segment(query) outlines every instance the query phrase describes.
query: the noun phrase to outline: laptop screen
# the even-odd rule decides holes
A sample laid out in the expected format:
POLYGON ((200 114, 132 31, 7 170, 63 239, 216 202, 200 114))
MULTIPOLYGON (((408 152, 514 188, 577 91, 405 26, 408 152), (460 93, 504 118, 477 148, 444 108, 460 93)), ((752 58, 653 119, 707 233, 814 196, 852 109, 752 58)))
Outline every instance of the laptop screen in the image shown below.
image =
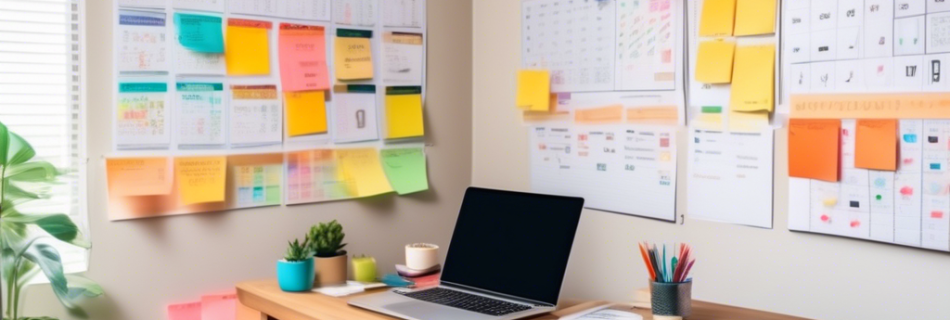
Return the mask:
POLYGON ((583 206, 583 199, 492 190, 476 188, 469 188, 466 192, 448 251, 441 281, 556 305, 583 206))

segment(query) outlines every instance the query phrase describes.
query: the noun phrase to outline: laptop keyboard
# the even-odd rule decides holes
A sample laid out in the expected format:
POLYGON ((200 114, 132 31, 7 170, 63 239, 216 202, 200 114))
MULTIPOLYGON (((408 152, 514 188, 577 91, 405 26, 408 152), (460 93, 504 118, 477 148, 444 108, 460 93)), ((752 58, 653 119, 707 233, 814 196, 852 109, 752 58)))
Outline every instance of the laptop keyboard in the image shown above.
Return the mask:
POLYGON ((501 316, 531 309, 532 307, 500 300, 493 299, 481 296, 453 290, 441 288, 436 288, 427 290, 412 292, 396 292, 402 295, 412 298, 433 303, 461 309, 493 316, 501 316))

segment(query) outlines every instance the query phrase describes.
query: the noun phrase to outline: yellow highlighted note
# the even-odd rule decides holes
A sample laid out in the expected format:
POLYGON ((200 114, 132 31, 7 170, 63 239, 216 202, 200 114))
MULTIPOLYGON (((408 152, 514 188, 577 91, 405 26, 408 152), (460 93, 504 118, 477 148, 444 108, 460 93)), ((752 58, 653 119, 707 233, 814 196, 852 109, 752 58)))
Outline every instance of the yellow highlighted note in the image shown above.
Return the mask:
POLYGON ((522 70, 518 72, 517 86, 518 84, 516 103, 518 108, 529 111, 548 111, 550 108, 550 73, 546 70, 522 70))
POLYGON ((212 157, 194 157, 176 158, 175 166, 181 204, 188 205, 200 203, 221 202, 225 201, 227 162, 227 157, 221 156, 216 156, 212 157))
POLYGON ((424 135, 424 124, 421 91, 421 87, 389 87, 385 98, 387 127, 386 139, 397 139, 404 138, 419 137, 424 135))
POLYGON ((891 93, 843 94, 825 94, 791 95, 791 118, 807 119, 946 119, 950 111, 950 95, 942 93, 907 93, 895 94, 891 93))
POLYGON ((225 58, 228 75, 265 75, 270 74, 270 62, 268 33, 272 26, 271 22, 237 19, 229 19, 226 36, 225 51, 225 58))
POLYGON ((775 33, 776 9, 776 0, 737 0, 734 36, 741 36, 769 34, 775 33))
POLYGON ((575 123, 584 124, 594 124, 615 123, 619 123, 623 121, 623 106, 617 105, 596 108, 575 110, 575 123))
POLYGON ((721 40, 706 41, 699 43, 696 71, 696 81, 709 84, 727 84, 732 82, 733 69, 736 46, 735 42, 729 41, 725 41, 721 40))
POLYGON ((731 110, 744 112, 759 111, 765 111, 772 112, 774 107, 775 44, 768 45, 746 46, 739 46, 736 51, 731 91, 731 110))
POLYGON ((118 158, 106 160, 108 188, 110 196, 133 196, 166 195, 171 192, 173 178, 172 171, 172 166, 168 158, 161 157, 157 158, 118 158))
POLYGON ((383 170, 378 151, 373 148, 364 148, 362 149, 342 149, 336 150, 337 164, 339 168, 338 174, 341 181, 345 181, 349 187, 351 193, 358 197, 366 197, 391 192, 393 191, 383 170))
POLYGON ((731 36, 733 32, 736 10, 736 0, 706 0, 703 5, 700 23, 699 35, 704 37, 727 36, 731 36))
POLYGON ((743 132, 747 133, 752 132, 760 132, 769 127, 769 112, 765 111, 758 111, 754 112, 731 112, 729 115, 729 131, 734 132, 743 132))
POLYGON ((297 136, 327 132, 327 120, 325 98, 325 91, 301 91, 299 92, 291 92, 285 93, 286 112, 288 131, 288 136, 297 136))
POLYGON ((371 45, 372 31, 342 29, 338 29, 335 41, 335 66, 337 79, 343 81, 372 79, 374 73, 372 52, 371 45))

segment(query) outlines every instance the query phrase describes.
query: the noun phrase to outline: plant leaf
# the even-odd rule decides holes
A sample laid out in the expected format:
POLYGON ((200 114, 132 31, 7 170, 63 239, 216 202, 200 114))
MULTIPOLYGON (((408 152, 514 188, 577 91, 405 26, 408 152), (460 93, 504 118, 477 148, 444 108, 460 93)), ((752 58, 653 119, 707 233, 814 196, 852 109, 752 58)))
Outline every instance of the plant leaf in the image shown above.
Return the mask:
POLYGON ((7 160, 7 156, 9 148, 9 141, 10 139, 7 127, 0 121, 0 167, 6 166, 7 160))
POLYGON ((54 215, 49 215, 36 221, 35 224, 57 239, 86 249, 90 248, 91 244, 83 238, 79 229, 68 216, 61 214, 52 214, 54 215))
POLYGON ((54 181, 58 173, 58 172, 54 166, 48 162, 42 161, 36 161, 32 162, 16 164, 12 164, 7 167, 4 179, 11 181, 38 182, 47 182, 54 181))
POLYGON ((69 297, 72 301, 80 297, 86 297, 90 298, 97 297, 104 294, 104 289, 97 283, 85 277, 77 275, 66 275, 67 283, 69 290, 69 297))
POLYGON ((39 266, 49 281, 54 292, 64 306, 71 309, 75 307, 67 297, 69 291, 64 273, 60 255, 56 249, 48 244, 40 243, 34 243, 22 253, 25 258, 39 266))
POLYGON ((11 166, 24 163, 35 157, 36 153, 32 146, 24 139, 20 136, 12 132, 8 132, 9 142, 8 151, 6 155, 7 157, 7 165, 11 166))

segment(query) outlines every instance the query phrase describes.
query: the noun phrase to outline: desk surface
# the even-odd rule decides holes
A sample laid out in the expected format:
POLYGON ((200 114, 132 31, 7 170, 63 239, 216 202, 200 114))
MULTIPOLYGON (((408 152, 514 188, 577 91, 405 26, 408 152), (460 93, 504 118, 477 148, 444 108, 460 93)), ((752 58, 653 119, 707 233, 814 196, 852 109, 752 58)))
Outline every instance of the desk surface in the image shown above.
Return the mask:
MULTIPOLYGON (((237 285, 237 291, 239 299, 243 305, 280 320, 346 320, 357 319, 380 320, 394 320, 395 318, 346 305, 349 299, 360 295, 356 295, 340 298, 332 297, 315 293, 287 293, 280 290, 275 279, 259 281, 244 282, 237 285)), ((800 318, 709 303, 693 301, 693 315, 687 319, 691 320, 806 320, 800 318)), ((531 320, 556 320, 559 316, 577 312, 606 302, 586 302, 566 308, 552 314, 535 317, 531 320)), ((649 310, 631 309, 637 313, 643 315, 645 320, 652 320, 649 310)), ((379 292, 385 289, 380 289, 362 294, 379 292)))

